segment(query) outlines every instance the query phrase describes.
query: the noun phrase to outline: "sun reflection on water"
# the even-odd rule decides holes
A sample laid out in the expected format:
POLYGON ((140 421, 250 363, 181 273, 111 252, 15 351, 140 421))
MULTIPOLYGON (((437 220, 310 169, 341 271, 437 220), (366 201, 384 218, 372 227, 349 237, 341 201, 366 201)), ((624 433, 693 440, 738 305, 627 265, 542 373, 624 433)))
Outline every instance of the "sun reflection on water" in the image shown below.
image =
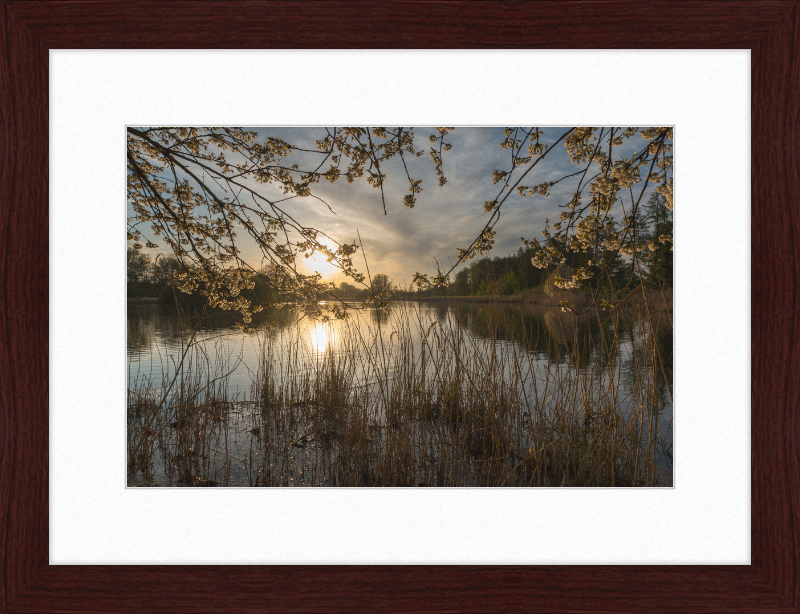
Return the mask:
POLYGON ((331 340, 331 331, 329 326, 317 323, 312 327, 309 328, 310 346, 311 350, 315 353, 324 353, 328 347, 331 340))

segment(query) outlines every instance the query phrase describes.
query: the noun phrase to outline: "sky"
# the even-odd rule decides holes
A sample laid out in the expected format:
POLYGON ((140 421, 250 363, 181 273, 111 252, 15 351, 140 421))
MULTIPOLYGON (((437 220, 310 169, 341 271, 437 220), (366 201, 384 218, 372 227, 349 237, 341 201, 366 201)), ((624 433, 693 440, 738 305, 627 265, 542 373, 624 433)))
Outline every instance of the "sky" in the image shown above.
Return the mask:
MULTIPOLYGON (((299 223, 319 229, 341 243, 357 241, 359 232, 364 249, 357 252, 353 261, 358 271, 366 273, 365 254, 371 276, 386 274, 397 285, 409 287, 416 271, 435 275, 437 259, 444 272, 456 263, 458 247, 467 248, 478 235, 490 217, 483 209, 484 202, 495 199, 502 184, 492 184, 493 169, 510 169, 511 151, 501 149, 504 127, 458 127, 444 139, 453 149, 442 153, 447 184, 440 187, 428 149, 432 146, 427 135, 438 134, 432 127, 414 127, 415 148, 427 152, 417 159, 406 157, 410 175, 422 181, 415 208, 407 208, 402 199, 408 192, 408 183, 400 159, 383 164, 381 170, 389 175, 385 184, 386 208, 385 216, 380 191, 367 184, 363 177, 349 184, 343 178, 333 184, 323 180, 311 186, 312 193, 326 201, 333 212, 315 198, 297 198, 280 203, 299 223)), ((521 245, 520 238, 541 240, 546 218, 557 222, 563 204, 570 200, 581 176, 575 176, 552 187, 550 197, 510 195, 502 207, 500 220, 495 227, 495 245, 489 256, 506 256, 517 251, 521 245)), ((559 145, 525 177, 521 185, 535 185, 545 181, 553 181, 578 170, 570 161, 563 144, 559 145)), ((278 137, 297 147, 316 150, 314 140, 324 138, 325 130, 319 127, 254 127, 261 137, 278 137)), ((319 270, 324 280, 338 282, 347 280, 346 276, 322 260, 315 262, 301 257, 297 260, 301 271, 319 270)), ((256 268, 260 267, 261 257, 255 242, 238 241, 243 259, 256 268)), ((614 151, 614 158, 640 150, 645 142, 637 133, 614 151)), ((321 161, 319 154, 296 152, 285 161, 308 169, 307 160, 321 161)), ((266 198, 284 198, 277 186, 251 183, 266 198)), ((545 127, 542 142, 551 143, 558 139, 568 128, 545 127)), ((165 249, 143 250, 153 255, 165 249)), ((528 167, 519 167, 515 173, 516 177, 528 167)))

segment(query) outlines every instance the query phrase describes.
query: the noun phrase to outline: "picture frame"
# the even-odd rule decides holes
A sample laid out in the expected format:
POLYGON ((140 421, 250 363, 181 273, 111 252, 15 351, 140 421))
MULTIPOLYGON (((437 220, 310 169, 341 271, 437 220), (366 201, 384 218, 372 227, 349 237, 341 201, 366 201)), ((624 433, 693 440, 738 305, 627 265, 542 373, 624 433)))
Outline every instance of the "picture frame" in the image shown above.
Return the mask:
POLYGON ((0 612, 111 611, 274 611, 367 610, 482 611, 630 611, 797 612, 800 607, 797 519, 800 514, 800 459, 798 441, 798 345, 793 342, 798 319, 797 243, 800 197, 797 151, 800 72, 796 51, 800 42, 800 2, 537 2, 397 2, 379 5, 366 2, 181 2, 49 1, 1 1, 3 50, 0 84, 3 131, 0 182, 0 298, 2 302, 0 370, 0 612), (751 48, 752 132, 760 137, 752 143, 752 304, 751 565, 717 566, 219 566, 197 565, 110 566, 48 565, 48 287, 30 282, 48 277, 48 50, 59 48, 341 48, 569 48, 574 41, 597 48, 751 48), (391 21, 403 35, 402 40, 388 40, 382 25, 391 21))

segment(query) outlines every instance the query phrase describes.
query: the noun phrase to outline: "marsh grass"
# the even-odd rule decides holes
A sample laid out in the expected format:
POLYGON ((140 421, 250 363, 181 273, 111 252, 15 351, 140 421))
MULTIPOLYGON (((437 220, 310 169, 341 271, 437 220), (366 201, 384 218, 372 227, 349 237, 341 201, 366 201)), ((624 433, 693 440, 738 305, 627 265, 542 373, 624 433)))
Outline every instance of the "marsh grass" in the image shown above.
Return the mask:
POLYGON ((129 390, 129 484, 198 486, 223 485, 280 486, 303 485, 348 486, 671 486, 671 425, 658 424, 661 411, 671 402, 671 359, 659 348, 659 331, 671 333, 670 313, 661 313, 644 298, 624 313, 595 311, 581 317, 550 308, 539 327, 500 305, 474 310, 441 310, 429 319, 407 304, 374 316, 368 328, 355 320, 322 328, 332 343, 319 353, 298 326, 288 340, 266 335, 260 339, 260 359, 248 400, 226 397, 226 379, 236 364, 219 351, 213 361, 201 346, 187 342, 179 370, 161 376, 159 387, 151 385, 152 378, 136 379, 129 390))

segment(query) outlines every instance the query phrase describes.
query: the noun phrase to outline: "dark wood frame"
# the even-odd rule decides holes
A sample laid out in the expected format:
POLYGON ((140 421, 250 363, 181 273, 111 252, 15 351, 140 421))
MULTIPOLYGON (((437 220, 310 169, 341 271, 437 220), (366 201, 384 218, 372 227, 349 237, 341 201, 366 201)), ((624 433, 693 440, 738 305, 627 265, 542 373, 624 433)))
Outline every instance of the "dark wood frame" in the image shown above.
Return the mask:
POLYGON ((0 608, 0 612, 111 611, 216 612, 354 610, 475 611, 502 610, 564 611, 799 612, 800 474, 800 343, 795 343, 800 326, 800 180, 800 105, 800 23, 797 0, 774 1, 578 2, 363 2, 59 1, 0 1, 2 41, 0 161, 0 608), (592 48, 750 48, 752 52, 752 564, 748 566, 177 566, 48 566, 48 310, 48 250, 48 50, 52 48, 201 48, 390 47, 435 48, 497 47, 566 48, 576 44, 592 48))

